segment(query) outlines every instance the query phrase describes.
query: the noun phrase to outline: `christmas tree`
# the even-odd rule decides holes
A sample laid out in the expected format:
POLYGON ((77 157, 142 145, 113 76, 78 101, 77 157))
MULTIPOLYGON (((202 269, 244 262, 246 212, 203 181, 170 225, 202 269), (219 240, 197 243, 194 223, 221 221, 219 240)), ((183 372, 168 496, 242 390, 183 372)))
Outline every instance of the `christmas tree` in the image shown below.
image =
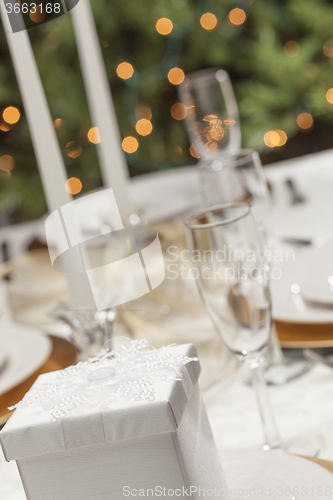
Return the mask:
MULTIPOLYGON (((184 125, 184 109, 178 104, 177 87, 186 73, 207 67, 223 67, 230 75, 239 107, 243 146, 260 151, 263 164, 332 147, 333 112, 333 7, 332 2, 321 0, 266 0, 214 1, 174 0, 167 2, 153 0, 115 1, 98 0, 92 4, 128 163, 132 175, 194 163, 184 125)), ((101 185, 95 142, 99 141, 89 115, 72 27, 70 13, 49 22, 28 30, 33 47, 69 176, 80 179, 83 193, 101 185)), ((15 209, 16 221, 40 216, 47 210, 27 124, 4 34, 0 28, 0 194, 0 212, 15 209)))

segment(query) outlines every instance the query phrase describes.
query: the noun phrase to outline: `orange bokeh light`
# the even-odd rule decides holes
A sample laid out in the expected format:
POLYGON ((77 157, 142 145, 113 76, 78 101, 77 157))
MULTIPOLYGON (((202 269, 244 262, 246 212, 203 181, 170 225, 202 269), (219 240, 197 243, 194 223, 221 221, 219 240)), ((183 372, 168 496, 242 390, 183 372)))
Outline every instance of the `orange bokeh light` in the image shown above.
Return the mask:
POLYGON ((326 100, 331 104, 333 104, 333 88, 331 88, 327 91, 326 96, 326 100))
POLYGON ((164 18, 161 18, 157 21, 155 26, 158 33, 162 35, 167 35, 171 33, 173 29, 173 24, 171 20, 167 18, 163 17, 164 18))
POLYGON ((10 106, 6 108, 5 109, 2 114, 4 121, 9 124, 12 125, 18 122, 20 118, 20 114, 19 110, 16 107, 10 106))
POLYGON ((46 14, 46 10, 43 10, 43 8, 39 6, 35 7, 36 11, 35 12, 31 12, 31 10, 29 15, 32 21, 36 23, 40 23, 45 20, 46 14))
POLYGON ((151 120, 152 116, 152 114, 151 110, 149 106, 145 104, 139 104, 136 108, 135 112, 135 116, 137 120, 139 120, 143 118, 146 118, 147 120, 151 120))
POLYGON ((323 47, 323 51, 324 55, 330 58, 332 58, 333 56, 333 42, 332 40, 328 40, 324 45, 323 47))
POLYGON ((0 168, 2 171, 9 172, 14 168, 15 162, 13 158, 9 155, 2 155, 4 156, 0 157, 0 168))
POLYGON ((308 113, 304 112, 297 116, 297 123, 300 128, 305 129, 309 129, 313 124, 313 117, 308 113))
POLYGON ((98 127, 93 127, 89 129, 87 136, 89 141, 94 144, 98 144, 101 142, 100 135, 98 127))
POLYGON ((298 55, 300 51, 300 47, 298 43, 294 41, 288 41, 284 46, 284 50, 285 54, 289 57, 294 57, 298 55))
POLYGON ((199 159, 200 157, 196 150, 195 146, 192 143, 189 149, 191 155, 195 158, 199 159))
POLYGON ((145 136, 149 135, 152 131, 153 127, 150 121, 144 118, 139 120, 138 121, 135 128, 136 128, 137 133, 140 135, 145 136))
POLYGON ((187 110, 184 104, 178 102, 174 104, 173 104, 170 111, 172 117, 177 120, 182 120, 186 117, 187 113, 187 110))
POLYGON ((246 15, 243 9, 235 8, 231 10, 229 14, 229 20, 232 24, 237 26, 242 24, 244 23, 246 19, 246 15))
POLYGON ((59 129, 63 127, 65 123, 62 119, 58 118, 59 119, 55 119, 54 122, 53 122, 56 129, 59 129))
POLYGON ((136 152, 139 146, 138 140, 134 137, 132 136, 128 136, 124 138, 122 142, 122 147, 124 151, 130 154, 136 152))
POLYGON ((215 15, 211 13, 206 13, 201 16, 200 21, 201 26, 206 30, 214 30, 216 27, 218 23, 217 19, 215 15))
POLYGON ((65 184, 65 188, 69 193, 74 195, 79 193, 80 192, 82 188, 82 184, 80 180, 78 178, 72 177, 68 179, 65 184))
POLYGON ((185 77, 185 75, 182 69, 175 67, 176 68, 172 68, 168 73, 168 81, 174 85, 178 85, 182 83, 185 77))
POLYGON ((133 67, 130 63, 126 62, 123 62, 118 65, 116 71, 119 78, 126 80, 132 77, 134 72, 134 68, 133 67))
POLYGON ((72 142, 67 143, 66 148, 66 154, 70 157, 74 159, 79 157, 82 153, 82 146, 74 141, 70 141, 72 142))

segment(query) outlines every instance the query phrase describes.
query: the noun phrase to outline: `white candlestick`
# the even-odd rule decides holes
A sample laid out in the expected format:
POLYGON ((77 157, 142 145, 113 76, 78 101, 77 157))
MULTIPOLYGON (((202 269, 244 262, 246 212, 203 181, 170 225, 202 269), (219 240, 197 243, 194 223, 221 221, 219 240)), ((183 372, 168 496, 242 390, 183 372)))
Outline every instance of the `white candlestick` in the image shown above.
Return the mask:
MULTIPOLYGON (((15 71, 27 119, 47 203, 50 213, 73 200, 72 196, 66 191, 65 186, 67 176, 65 167, 41 80, 27 32, 23 31, 13 34, 5 8, 4 3, 0 0, 0 11, 3 25, 15 71)), ((92 294, 86 273, 73 275, 67 274, 69 289, 72 300, 75 304, 92 302, 92 294)))
POLYGON ((101 143, 97 146, 102 176, 105 186, 113 188, 119 210, 124 219, 125 224, 130 212, 127 188, 129 176, 125 155, 121 147, 121 139, 110 88, 106 72, 98 36, 89 0, 81 0, 71 12, 76 40, 84 81, 90 112, 94 125, 98 127, 101 139, 101 143))

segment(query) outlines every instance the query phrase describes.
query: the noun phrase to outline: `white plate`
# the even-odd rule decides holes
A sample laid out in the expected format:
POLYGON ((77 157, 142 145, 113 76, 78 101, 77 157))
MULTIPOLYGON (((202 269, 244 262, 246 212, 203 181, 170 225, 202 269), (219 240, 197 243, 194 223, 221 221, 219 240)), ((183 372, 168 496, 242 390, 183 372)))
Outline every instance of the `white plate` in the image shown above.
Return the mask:
POLYGON ((270 452, 242 450, 243 451, 230 451, 221 453, 222 464, 230 497, 238 500, 249 498, 256 500, 260 499, 275 500, 279 499, 290 500, 313 500, 321 498, 331 498, 333 491, 333 475, 328 471, 314 462, 278 451, 268 451, 270 452))
POLYGON ((314 248, 306 252, 301 260, 302 274, 300 271, 299 284, 301 289, 300 293, 305 300, 325 304, 333 307, 333 241, 329 241, 320 248, 314 248))
MULTIPOLYGON (((272 301, 273 319, 293 323, 333 323, 333 309, 322 307, 314 307, 308 304, 303 298, 300 292, 301 290, 300 283, 305 271, 312 273, 315 271, 304 266, 303 261, 306 256, 305 250, 302 255, 295 254, 296 256, 295 262, 291 260, 287 262, 282 262, 274 264, 281 272, 281 279, 276 279, 272 278, 270 283, 271 287, 272 301)), ((273 272, 273 276, 279 276, 277 273, 273 272)))
POLYGON ((50 355, 52 347, 52 343, 49 337, 44 335, 37 330, 6 321, 0 322, 0 343, 3 344, 8 356, 8 363, 5 368, 4 372, 0 376, 0 396, 25 380, 42 366, 50 355))

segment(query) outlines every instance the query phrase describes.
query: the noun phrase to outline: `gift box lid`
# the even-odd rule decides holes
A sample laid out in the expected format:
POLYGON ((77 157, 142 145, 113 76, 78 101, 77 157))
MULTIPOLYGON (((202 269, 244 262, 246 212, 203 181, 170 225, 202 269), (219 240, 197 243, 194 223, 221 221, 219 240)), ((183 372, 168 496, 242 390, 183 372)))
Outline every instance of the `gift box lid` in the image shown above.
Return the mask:
MULTIPOLYGON (((183 414, 192 394, 200 372, 200 366, 193 344, 165 347, 150 352, 153 357, 133 357, 133 346, 143 345, 141 341, 130 341, 132 352, 109 362, 101 356, 93 363, 81 363, 68 369, 41 375, 27 394, 0 433, 0 442, 7 461, 62 452, 72 449, 103 444, 157 434, 176 431, 182 419, 183 414), (136 377, 138 370, 140 378, 136 377), (148 376, 142 376, 146 371, 148 376), (59 385, 61 389, 59 400, 59 385)), ((150 353, 142 348, 141 353, 150 353)))

